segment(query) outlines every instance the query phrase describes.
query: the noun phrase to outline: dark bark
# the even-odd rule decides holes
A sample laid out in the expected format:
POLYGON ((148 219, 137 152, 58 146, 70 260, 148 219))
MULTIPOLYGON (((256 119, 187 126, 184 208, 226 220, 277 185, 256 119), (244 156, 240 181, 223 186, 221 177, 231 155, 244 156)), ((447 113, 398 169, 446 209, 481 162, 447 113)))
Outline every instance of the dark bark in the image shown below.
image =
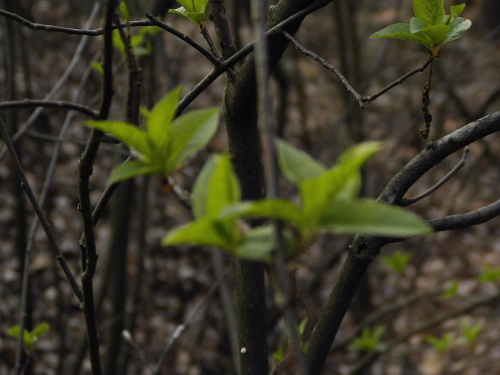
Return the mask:
MULTIPOLYGON (((230 153, 235 170, 242 187, 242 198, 248 200, 264 198, 263 170, 261 160, 259 136, 257 127, 256 74, 253 53, 246 58, 242 64, 235 72, 233 79, 226 84, 224 106, 230 153)), ((241 373, 255 375, 268 373, 268 355, 265 325, 266 316, 265 311, 264 268, 263 264, 242 260, 237 260, 237 279, 238 309, 240 330, 239 334, 241 373)), ((283 0, 270 9, 268 27, 274 26, 308 5, 313 4, 313 0, 283 0)), ((282 35, 276 35, 269 38, 269 69, 271 73, 281 58, 288 44, 287 40, 282 35)), ((286 31, 293 35, 297 30, 302 20, 300 19, 287 27, 286 31)))

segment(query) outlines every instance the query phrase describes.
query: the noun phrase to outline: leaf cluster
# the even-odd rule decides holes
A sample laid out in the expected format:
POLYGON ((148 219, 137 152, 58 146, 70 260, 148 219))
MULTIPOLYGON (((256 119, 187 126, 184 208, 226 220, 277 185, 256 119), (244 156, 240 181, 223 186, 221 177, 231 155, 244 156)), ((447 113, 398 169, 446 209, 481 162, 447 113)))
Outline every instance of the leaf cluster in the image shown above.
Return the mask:
POLYGON ((241 218, 263 218, 281 220, 294 228, 293 232, 285 231, 285 238, 289 247, 289 252, 303 249, 313 242, 322 231, 353 234, 357 233, 398 237, 409 237, 432 232, 431 228, 415 215, 401 208, 365 199, 359 199, 358 195, 361 183, 361 167, 380 147, 379 143, 372 142, 362 143, 345 152, 334 167, 328 168, 301 151, 281 140, 276 141, 281 169, 285 177, 298 186, 301 204, 287 199, 266 199, 255 201, 240 201, 240 186, 227 156, 213 156, 205 166, 196 181, 191 198, 195 218, 194 222, 170 231, 163 240, 163 245, 185 244, 190 243, 214 246, 224 249, 236 256, 261 260, 270 260, 271 252, 274 248, 274 234, 272 225, 266 225, 250 229, 237 219, 241 218))
POLYGON ((118 121, 86 121, 86 125, 110 134, 131 148, 136 155, 138 159, 128 161, 114 168, 108 180, 110 184, 141 175, 156 175, 164 178, 176 169, 192 154, 204 148, 216 131, 219 121, 219 112, 217 108, 195 110, 176 118, 177 106, 182 89, 180 85, 161 99, 150 112, 143 107, 141 112, 145 122, 145 129, 141 129, 136 125, 118 121))
MULTIPOLYGON (((49 326, 47 322, 43 322, 36 327, 31 331, 24 330, 23 344, 24 348, 29 355, 34 345, 39 339, 43 335, 49 330, 49 326)), ((20 333, 21 331, 20 326, 16 325, 8 329, 7 333, 11 336, 18 340, 20 337, 20 333)))
POLYGON ((391 25, 373 34, 370 38, 387 38, 407 40, 416 42, 425 46, 429 49, 431 57, 435 58, 439 57, 442 46, 452 41, 460 38, 471 26, 471 21, 459 16, 465 8, 465 4, 451 6, 449 15, 445 15, 444 0, 414 0, 413 7, 415 17, 412 17, 409 24, 401 23, 391 25))
POLYGON ((176 9, 170 9, 169 12, 177 14, 187 18, 193 22, 197 24, 200 29, 203 29, 205 23, 208 0, 177 0, 178 3, 182 5, 182 6, 176 9))

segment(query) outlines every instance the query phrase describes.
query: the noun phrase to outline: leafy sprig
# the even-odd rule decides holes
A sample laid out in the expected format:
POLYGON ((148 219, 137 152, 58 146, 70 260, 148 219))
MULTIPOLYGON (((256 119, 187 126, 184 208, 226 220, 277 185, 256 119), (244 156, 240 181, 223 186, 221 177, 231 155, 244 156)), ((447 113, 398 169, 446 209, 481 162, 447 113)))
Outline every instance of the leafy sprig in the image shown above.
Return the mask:
POLYGON ((413 7, 415 17, 412 17, 409 24, 401 23, 391 25, 373 34, 370 38, 389 38, 413 41, 423 45, 429 49, 430 56, 433 58, 439 57, 443 45, 460 38, 471 26, 471 21, 459 16, 465 8, 465 4, 451 6, 449 15, 445 15, 444 0, 414 0, 413 7))
POLYGON ((123 180, 142 175, 154 175, 165 177, 175 170, 192 154, 204 148, 216 131, 219 121, 218 108, 212 108, 195 110, 176 118, 177 105, 183 88, 177 87, 160 100, 150 112, 143 107, 142 112, 147 129, 142 129, 135 125, 118 121, 87 121, 85 125, 110 134, 131 148, 138 159, 128 161, 114 168, 107 183, 115 183, 123 180))

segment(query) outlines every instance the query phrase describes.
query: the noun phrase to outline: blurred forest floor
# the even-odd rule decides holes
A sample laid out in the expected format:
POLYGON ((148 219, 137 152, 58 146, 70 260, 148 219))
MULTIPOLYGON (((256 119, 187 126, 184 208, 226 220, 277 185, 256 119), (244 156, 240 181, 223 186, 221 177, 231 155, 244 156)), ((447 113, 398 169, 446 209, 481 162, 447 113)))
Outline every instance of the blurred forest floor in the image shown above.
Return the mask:
MULTIPOLYGON (((161 374, 233 374, 226 323, 218 293, 207 294, 216 281, 212 250, 198 247, 162 248, 158 242, 170 227, 190 221, 190 214, 173 195, 164 193, 158 180, 149 180, 147 252, 139 305, 126 308, 137 313, 137 327, 132 336, 150 362, 155 362, 168 339, 201 301, 205 305, 177 342, 162 367, 161 374)), ((271 79, 277 105, 281 93, 278 81, 286 82, 286 115, 281 132, 293 143, 330 165, 348 146, 363 140, 380 140, 384 149, 365 167, 364 196, 376 197, 395 172, 426 146, 421 137, 421 96, 426 73, 414 76, 361 110, 332 73, 290 46, 280 66, 281 80, 271 79)), ((383 256, 398 250, 411 254, 411 262, 399 275, 378 260, 370 267, 365 286, 338 334, 338 343, 349 337, 369 308, 375 310, 404 297, 435 290, 435 294, 379 319, 375 324, 386 326, 383 341, 392 340, 435 317, 471 302, 475 298, 499 292, 499 282, 481 283, 477 279, 485 267, 500 268, 500 233, 499 219, 465 230, 432 235, 384 247, 383 256), (457 295, 446 299, 439 291, 458 281, 457 295)), ((362 95, 369 95, 428 60, 424 47, 401 41, 371 40, 368 36, 391 23, 407 22, 412 15, 410 1, 360 1, 356 11, 356 36, 342 50, 339 41, 347 36, 338 32, 333 4, 308 17, 295 38, 339 68, 362 95)), ((482 1, 474 1, 462 14, 473 21, 472 29, 461 39, 446 46, 434 67, 430 110, 434 117, 430 139, 436 139, 500 107, 500 29, 487 28, 481 11, 482 1)), ((412 336, 384 355, 372 366, 372 374, 500 374, 500 305, 498 300, 412 336), (452 347, 441 354, 427 342, 428 335, 441 336, 450 331, 459 337, 461 321, 472 325, 481 324, 483 329, 476 343, 452 347)), ((72 352, 83 333, 83 317, 43 235, 39 229, 31 265, 35 324, 46 320, 52 329, 37 343, 33 355, 35 374, 55 374, 72 352)), ((500 151, 498 134, 472 145, 465 166, 439 190, 411 208, 427 219, 473 210, 498 199, 500 182, 500 151)), ((0 161, 1 208, 0 213, 0 374, 11 372, 17 342, 6 334, 8 328, 19 323, 20 263, 15 247, 16 227, 15 175, 8 156, 0 161)), ((68 132, 50 191, 49 216, 64 255, 78 274, 78 241, 82 230, 77 208, 77 161, 89 132, 82 124, 84 116, 76 115, 68 132)), ((20 67, 16 70, 17 98, 44 98, 69 64, 80 37, 23 29, 30 80, 26 80, 20 67)), ((298 259, 297 270, 301 318, 307 317, 306 340, 336 278, 349 238, 344 236, 326 236, 298 259)), ((168 33, 161 33, 155 45, 154 79, 145 76, 144 87, 149 107, 177 84, 183 84, 184 94, 212 69, 197 52, 168 33)), ((21 140, 22 161, 35 192, 40 189, 54 144, 35 135, 57 135, 66 113, 58 110, 44 110, 44 115, 21 140)), ((71 27, 84 27, 91 5, 70 5, 64 1, 35 0, 29 6, 36 22, 71 27)), ((184 169, 173 177, 177 183, 188 191, 209 152, 227 150, 223 128, 207 150, 192 158, 184 169)), ((103 191, 109 171, 121 158, 113 145, 101 149, 92 179, 94 203, 103 191)), ((92 39, 78 67, 56 98, 70 101, 85 70, 102 46, 100 38, 92 39)), ((115 94, 111 119, 123 120, 127 77, 126 68, 116 52, 115 94)), ((361 355, 335 346, 323 373, 348 374, 361 355)), ((424 177, 407 196, 415 196, 434 185, 459 162, 463 155, 457 152, 424 177)), ((97 226, 100 260, 95 289, 100 289, 111 234, 109 209, 97 226)), ((221 105, 223 86, 222 77, 192 104, 191 108, 221 105)), ((165 20, 203 45, 203 41, 193 24, 170 13, 165 20)), ((94 72, 81 101, 97 109, 100 76, 94 72)), ((113 319, 106 298, 97 320, 105 349, 107 327, 113 319)), ((129 271, 128 288, 133 288, 138 240, 132 234, 128 261, 129 271)), ((129 374, 148 374, 136 351, 124 343, 130 360, 129 374)), ((286 337, 283 323, 278 322, 268 334, 272 352, 286 337)), ((226 283, 233 286, 231 259, 227 257, 226 283)), ((243 41, 252 40, 249 24, 242 22, 243 41)), ((15 111, 21 124, 32 111, 24 109, 15 111)), ((138 227, 139 206, 134 206, 133 233, 138 227)), ((5 87, 6 69, 0 69, 0 84, 5 87)), ((148 10, 134 10, 135 20, 148 10)), ((0 41, 5 42, 5 30, 0 27, 0 41)), ((90 373, 87 361, 81 374, 90 373)), ((284 194, 294 194, 285 183, 284 194)), ((26 204, 31 226, 32 209, 26 204)), ((0 61, 5 61, 5 51, 2 47, 0 61)))

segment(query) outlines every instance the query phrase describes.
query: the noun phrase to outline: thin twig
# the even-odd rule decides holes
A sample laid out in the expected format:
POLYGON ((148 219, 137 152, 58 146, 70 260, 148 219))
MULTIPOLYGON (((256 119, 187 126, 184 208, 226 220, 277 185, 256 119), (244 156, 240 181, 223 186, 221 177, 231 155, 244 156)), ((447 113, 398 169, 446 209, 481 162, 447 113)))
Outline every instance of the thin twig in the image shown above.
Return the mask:
MULTIPOLYGON (((210 288, 209 290, 197 305, 193 309, 188 315, 185 321, 181 324, 177 326, 172 336, 162 351, 153 369, 153 375, 158 374, 161 367, 166 357, 166 356, 185 330, 190 327, 191 324, 198 316, 206 306, 208 301, 213 295, 217 291, 218 285, 218 281, 216 281, 210 288)), ((225 271, 229 270, 229 266, 225 271)))
MULTIPOLYGON (((228 59, 224 61, 218 66, 217 66, 194 87, 190 90, 178 104, 178 115, 185 109, 211 84, 221 75, 253 51, 255 41, 253 41, 237 52, 228 59)), ((313 3, 302 10, 294 14, 270 29, 265 34, 267 38, 275 35, 281 33, 281 30, 289 24, 300 19, 330 3, 332 0, 321 0, 313 3)))
POLYGON ((326 68, 334 73, 338 78, 346 87, 348 92, 352 93, 358 102, 360 108, 365 108, 363 97, 354 89, 346 78, 342 74, 342 73, 329 62, 304 46, 288 33, 283 31, 283 35, 294 44, 296 48, 302 53, 310 57, 319 62, 326 68))
POLYGON ((396 80, 381 90, 369 96, 362 97, 362 101, 366 103, 370 103, 394 87, 400 84, 408 78, 415 74, 423 72, 432 62, 434 60, 431 56, 427 61, 419 67, 407 73, 396 80))
POLYGON ((411 198, 406 198, 408 199, 403 198, 400 205, 404 207, 412 204, 432 194, 443 185, 455 174, 466 164, 466 159, 469 152, 469 146, 465 146, 462 157, 458 164, 447 174, 437 183, 427 191, 415 197, 411 198))
POLYGON ((161 28, 166 31, 177 37, 188 44, 194 48, 207 58, 213 65, 217 66, 221 64, 221 60, 216 56, 201 46, 188 36, 178 31, 162 21, 155 17, 151 14, 146 14, 146 16, 151 22, 151 24, 161 28))
POLYGON ((50 243, 55 253, 57 259, 76 296, 80 302, 83 300, 82 292, 78 286, 77 282, 64 258, 53 233, 51 227, 40 208, 24 172, 23 168, 18 158, 2 117, 0 115, 0 132, 6 144, 8 150, 11 155, 18 176, 21 181, 21 185, 34 209, 40 221, 50 243))
POLYGON ((91 109, 85 106, 76 103, 61 101, 44 100, 28 99, 21 99, 23 100, 10 101, 6 101, 0 102, 0 110, 3 110, 13 108, 41 107, 50 108, 58 108, 62 109, 73 110, 84 114, 92 118, 97 118, 98 113, 91 109))
MULTIPOLYGON (((79 64, 82 55, 90 39, 89 36, 83 36, 80 41, 69 65, 48 94, 44 98, 45 101, 51 100, 64 85, 70 76, 79 64)), ((44 108, 37 108, 17 131, 12 137, 13 142, 16 142, 19 137, 32 125, 44 108)), ((101 3, 97 2, 91 13, 89 20, 94 18, 101 8, 101 3)), ((5 154, 5 153, 2 149, 0 152, 0 161, 5 154)), ((87 22, 86 26, 91 24, 87 22)))
MULTIPOLYGON (((104 28, 94 29, 82 29, 63 27, 58 26, 35 23, 28 20, 16 14, 0 9, 0 15, 6 16, 35 31, 57 32, 61 33, 70 34, 92 36, 98 36, 103 35, 105 30, 104 28)), ((130 27, 152 26, 151 22, 143 20, 144 21, 132 21, 129 23, 130 27)), ((111 29, 116 29, 120 27, 124 27, 127 25, 124 23, 120 25, 113 25, 111 29)))

